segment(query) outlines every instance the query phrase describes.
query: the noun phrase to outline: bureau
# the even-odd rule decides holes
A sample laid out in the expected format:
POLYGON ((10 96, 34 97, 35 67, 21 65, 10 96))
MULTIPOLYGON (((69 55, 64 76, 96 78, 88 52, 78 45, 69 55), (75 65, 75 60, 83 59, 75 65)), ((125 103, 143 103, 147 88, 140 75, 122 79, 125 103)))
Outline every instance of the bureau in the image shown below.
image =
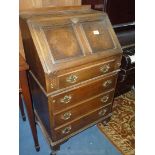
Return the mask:
POLYGON ((29 77, 31 90, 35 111, 37 121, 52 149, 55 150, 66 140, 93 125, 101 121, 106 123, 112 114, 112 106, 116 83, 117 81, 117 74, 120 66, 122 51, 117 38, 113 30, 107 14, 98 11, 92 10, 87 6, 67 7, 36 9, 22 12, 20 12, 20 27, 21 27, 26 59, 30 67, 30 72, 29 77))

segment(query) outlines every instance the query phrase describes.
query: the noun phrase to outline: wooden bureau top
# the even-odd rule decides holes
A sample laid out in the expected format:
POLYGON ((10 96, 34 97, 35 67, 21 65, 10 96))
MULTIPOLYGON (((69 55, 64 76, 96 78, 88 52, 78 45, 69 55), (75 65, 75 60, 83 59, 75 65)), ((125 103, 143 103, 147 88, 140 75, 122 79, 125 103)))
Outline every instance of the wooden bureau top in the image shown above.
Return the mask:
POLYGON ((56 71, 62 70, 74 67, 88 63, 97 61, 107 57, 115 55, 121 53, 122 51, 116 36, 113 30, 110 22, 108 18, 107 14, 98 11, 92 10, 88 7, 74 7, 74 10, 69 7, 67 11, 64 6, 60 8, 56 8, 52 10, 48 9, 48 11, 43 10, 39 12, 38 10, 33 10, 31 13, 21 12, 21 18, 25 19, 26 17, 28 25, 32 38, 34 44, 42 66, 45 73, 48 74, 53 73, 56 71))
POLYGON ((91 8, 91 6, 89 5, 84 5, 80 6, 58 6, 60 7, 52 6, 40 8, 33 8, 25 10, 20 10, 20 17, 28 19, 29 18, 36 16, 41 16, 51 14, 63 13, 65 11, 73 11, 73 10, 75 11, 80 9, 82 11, 86 10, 90 10, 91 8))

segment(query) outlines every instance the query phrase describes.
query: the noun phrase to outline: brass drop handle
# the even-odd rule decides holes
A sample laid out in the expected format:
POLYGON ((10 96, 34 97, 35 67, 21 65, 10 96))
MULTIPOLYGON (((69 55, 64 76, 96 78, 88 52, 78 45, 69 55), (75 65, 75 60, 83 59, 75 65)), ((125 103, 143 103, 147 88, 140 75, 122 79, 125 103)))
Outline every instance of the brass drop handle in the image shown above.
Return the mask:
POLYGON ((103 83, 103 87, 107 87, 112 84, 112 80, 107 80, 103 83))
POLYGON ((70 75, 70 76, 66 78, 66 81, 69 83, 76 83, 77 82, 77 78, 79 78, 75 75, 70 75))
POLYGON ((103 96, 101 99, 102 104, 103 103, 106 103, 108 101, 109 97, 110 96, 103 96))
POLYGON ((61 119, 66 120, 70 119, 71 115, 72 115, 71 112, 68 112, 64 113, 62 116, 61 114, 61 119))
POLYGON ((69 127, 65 127, 62 131, 62 134, 68 134, 71 130, 71 126, 67 126, 69 127))
POLYGON ((108 111, 105 109, 103 109, 99 111, 98 114, 100 116, 106 115, 104 114, 108 111))
POLYGON ((110 67, 110 65, 108 64, 106 64, 100 68, 100 71, 103 73, 105 73, 109 71, 110 67))
POLYGON ((62 104, 66 104, 70 102, 72 98, 72 96, 70 95, 65 95, 61 100, 60 98, 60 101, 62 104))

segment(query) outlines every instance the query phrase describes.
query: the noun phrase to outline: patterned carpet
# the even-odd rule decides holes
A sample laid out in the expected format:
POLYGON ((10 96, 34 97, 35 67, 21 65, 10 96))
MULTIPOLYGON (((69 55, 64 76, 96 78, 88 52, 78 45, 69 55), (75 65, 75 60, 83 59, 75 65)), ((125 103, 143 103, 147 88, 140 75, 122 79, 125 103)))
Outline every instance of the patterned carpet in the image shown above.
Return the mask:
POLYGON ((135 112, 134 114, 135 108, 135 96, 134 91, 129 91, 129 92, 116 98, 115 98, 113 106, 113 114, 109 122, 106 127, 101 123, 98 124, 98 127, 100 130, 111 142, 123 155, 134 155, 135 153, 135 112))

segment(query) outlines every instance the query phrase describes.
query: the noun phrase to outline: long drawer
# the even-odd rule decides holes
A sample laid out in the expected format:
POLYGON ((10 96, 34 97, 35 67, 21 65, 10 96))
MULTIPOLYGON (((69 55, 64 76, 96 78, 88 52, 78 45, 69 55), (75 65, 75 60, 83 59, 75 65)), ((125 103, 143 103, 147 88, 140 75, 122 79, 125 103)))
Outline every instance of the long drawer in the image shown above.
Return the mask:
POLYGON ((116 82, 117 78, 117 74, 116 73, 113 75, 107 76, 98 80, 93 81, 93 82, 79 88, 76 88, 61 94, 53 96, 50 96, 50 98, 52 106, 54 112, 57 112, 65 109, 75 105, 80 102, 90 98, 91 97, 95 96, 109 90, 115 87, 116 82))
POLYGON ((98 63, 85 67, 82 68, 68 73, 62 74, 61 73, 58 77, 59 86, 59 89, 67 87, 78 83, 84 81, 91 79, 95 77, 100 76, 113 71, 119 68, 120 63, 121 59, 121 57, 115 57, 109 60, 104 61, 104 59, 102 62, 98 63))
POLYGON ((86 115, 86 116, 75 121, 74 122, 63 127, 55 128, 54 131, 55 129, 54 134, 55 134, 57 138, 56 138, 57 140, 63 138, 68 135, 72 134, 72 133, 77 131, 81 129, 82 128, 83 128, 89 124, 90 124, 111 113, 111 109, 112 105, 109 105, 103 108, 99 108, 101 109, 96 110, 88 115, 86 115))
POLYGON ((112 91, 95 96, 95 97, 81 103, 76 106, 76 107, 69 109, 66 111, 56 114, 54 117, 55 123, 53 124, 57 127, 61 125, 69 122, 79 118, 88 113, 95 110, 96 109, 106 106, 107 104, 111 104, 113 97, 114 93, 113 89, 112 91))

